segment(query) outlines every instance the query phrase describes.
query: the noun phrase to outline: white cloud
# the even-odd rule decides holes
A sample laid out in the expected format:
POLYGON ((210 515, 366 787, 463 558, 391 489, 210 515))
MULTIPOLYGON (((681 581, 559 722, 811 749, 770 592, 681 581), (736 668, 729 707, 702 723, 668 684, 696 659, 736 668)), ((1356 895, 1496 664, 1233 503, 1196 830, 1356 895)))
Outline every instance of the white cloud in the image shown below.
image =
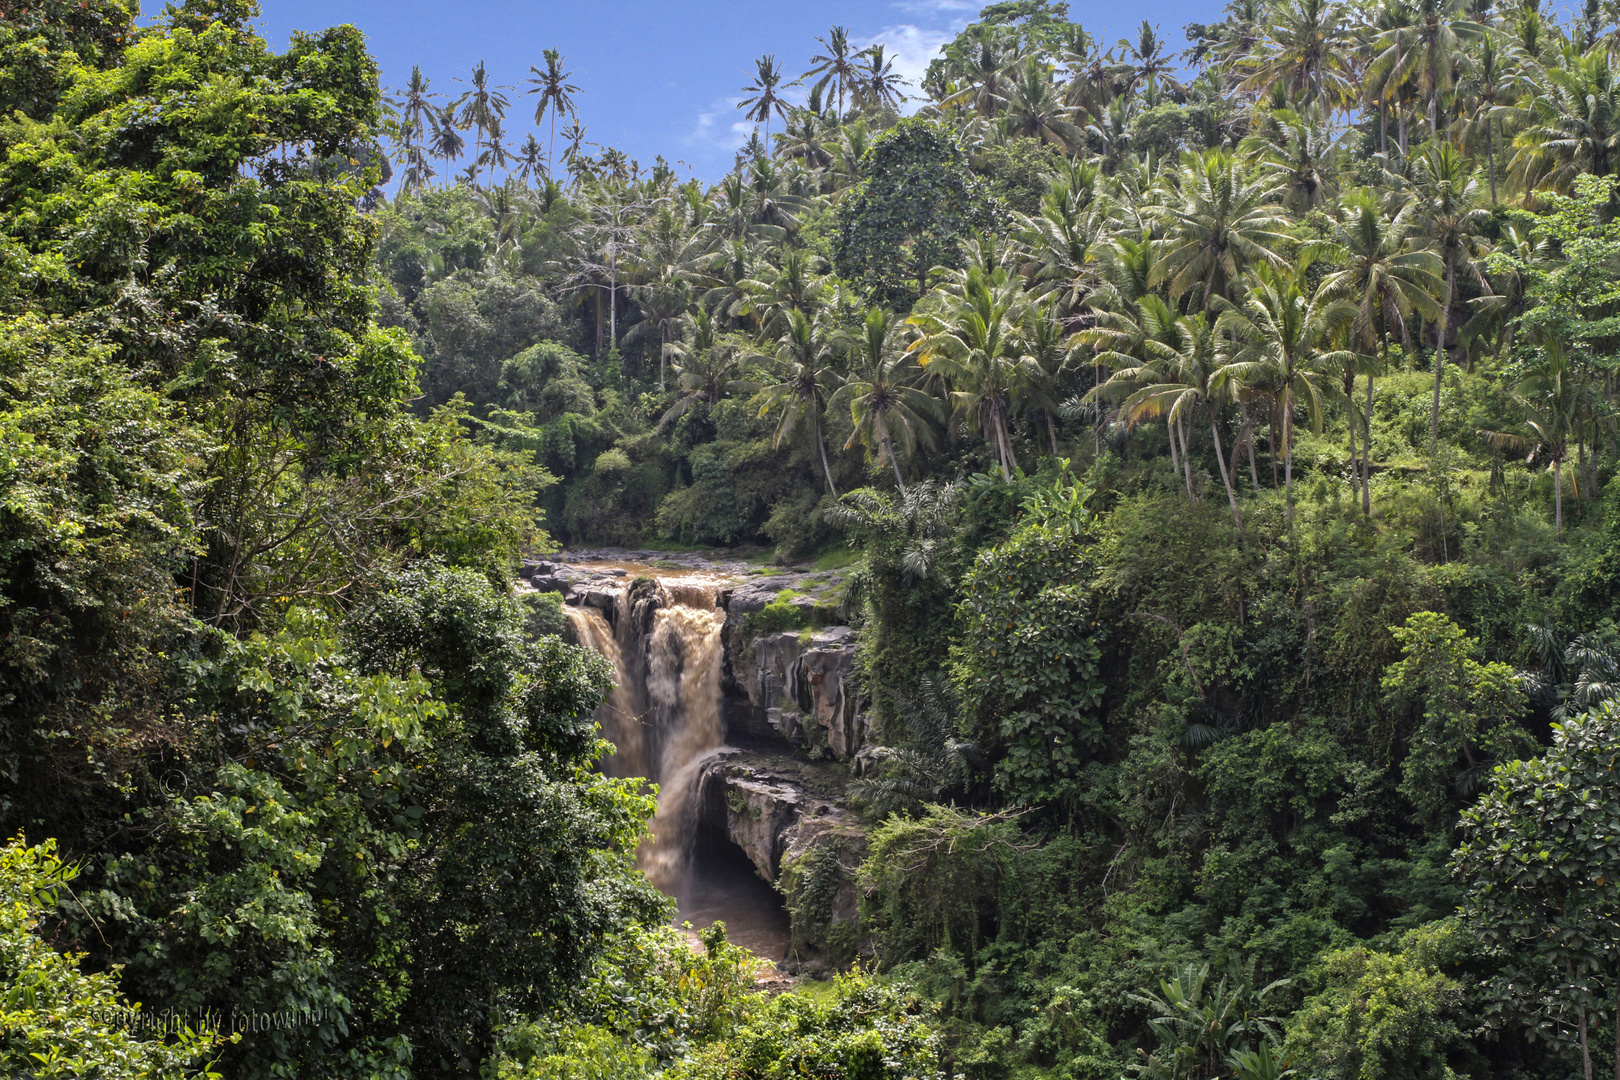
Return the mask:
POLYGON ((960 13, 976 13, 980 6, 978 0, 899 0, 891 6, 912 14, 925 16, 956 15, 960 13))

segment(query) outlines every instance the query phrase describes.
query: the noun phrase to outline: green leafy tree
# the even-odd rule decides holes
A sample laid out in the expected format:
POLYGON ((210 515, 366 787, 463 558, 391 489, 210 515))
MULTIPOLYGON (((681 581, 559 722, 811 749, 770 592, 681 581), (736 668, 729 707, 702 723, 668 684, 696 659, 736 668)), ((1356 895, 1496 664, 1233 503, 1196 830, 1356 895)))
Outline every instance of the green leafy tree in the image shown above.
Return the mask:
POLYGON ((907 119, 880 138, 860 159, 860 181, 840 202, 833 259, 839 275, 856 284, 874 304, 905 314, 928 291, 930 274, 935 266, 960 267, 959 243, 974 232, 989 228, 997 218, 987 189, 969 171, 965 157, 942 126, 918 119, 907 119))
POLYGON ((1468 887, 1463 920, 1504 965, 1485 988, 1492 1001, 1485 1020, 1491 1028, 1519 1027, 1558 1046, 1578 1048, 1583 1076, 1593 1077, 1592 1015, 1614 1016, 1620 1046, 1620 961, 1614 945, 1620 938, 1620 877, 1614 872, 1620 851, 1620 711, 1607 704, 1553 728, 1553 745, 1540 757, 1499 765, 1478 804, 1463 815, 1464 840, 1453 856, 1453 867, 1468 887))
POLYGON ((1479 644, 1444 614, 1421 612, 1409 617, 1404 626, 1390 628, 1403 658, 1386 669, 1381 685, 1391 699, 1422 703, 1422 721, 1410 735, 1403 764, 1401 790, 1428 820, 1437 820, 1453 808, 1456 794, 1472 792, 1492 765, 1529 750, 1530 740, 1518 722, 1529 706, 1518 675, 1510 665, 1498 662, 1483 664, 1474 659, 1479 644))
POLYGON ((79 870, 59 861, 54 840, 30 848, 18 838, 0 848, 0 986, 0 1066, 8 1075, 50 1080, 76 1080, 90 1075, 108 1080, 185 1080, 199 1075, 213 1080, 221 1074, 196 1067, 222 1044, 223 1016, 203 1013, 164 1015, 129 1004, 119 992, 116 977, 107 972, 86 973, 78 966, 83 957, 55 951, 39 933, 40 925, 69 890, 79 870))
POLYGON ((1087 586, 1095 571, 1079 534, 1060 523, 1031 523, 1020 527, 1007 541, 981 554, 963 580, 958 616, 960 630, 952 650, 952 677, 961 695, 963 730, 995 757, 995 783, 1014 801, 1031 804, 1073 801, 1081 771, 1105 743, 1099 711, 1102 691, 1096 608, 1087 586))

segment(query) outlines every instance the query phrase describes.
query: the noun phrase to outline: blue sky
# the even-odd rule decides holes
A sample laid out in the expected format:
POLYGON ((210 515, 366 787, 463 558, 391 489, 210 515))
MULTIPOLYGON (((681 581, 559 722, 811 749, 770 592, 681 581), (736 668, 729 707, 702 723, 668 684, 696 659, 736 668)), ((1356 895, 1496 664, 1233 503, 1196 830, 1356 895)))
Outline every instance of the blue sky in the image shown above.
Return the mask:
MULTIPOLYGON (((496 82, 522 86, 530 65, 541 65, 543 48, 559 48, 583 92, 577 104, 590 141, 616 146, 647 166, 658 153, 709 181, 724 175, 750 129, 736 107, 758 56, 773 52, 791 78, 802 72, 818 48, 813 39, 836 24, 846 25, 859 45, 881 40, 898 59, 896 68, 914 79, 940 47, 977 14, 983 0, 814 0, 707 0, 569 0, 431 2, 427 0, 263 0, 262 30, 273 47, 282 48, 291 32, 351 22, 365 32, 386 86, 402 84, 414 63, 420 65, 436 90, 457 95, 470 68, 483 58, 496 82)), ((1109 41, 1131 34, 1144 16, 1159 24, 1169 48, 1182 48, 1184 23, 1219 19, 1222 0, 1120 0, 1116 3, 1071 1, 1071 17, 1109 41)), ((515 95, 508 126, 515 145, 532 125, 533 99, 515 95)))

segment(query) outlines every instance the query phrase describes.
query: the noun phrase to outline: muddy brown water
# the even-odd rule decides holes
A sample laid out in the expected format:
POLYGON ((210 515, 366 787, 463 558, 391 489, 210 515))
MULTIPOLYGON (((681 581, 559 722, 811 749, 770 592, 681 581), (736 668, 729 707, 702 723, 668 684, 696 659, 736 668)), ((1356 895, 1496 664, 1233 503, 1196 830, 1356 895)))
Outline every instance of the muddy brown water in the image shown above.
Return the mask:
POLYGON ((569 564, 587 570, 624 572, 614 621, 592 607, 563 606, 577 640, 601 653, 614 667, 616 686, 596 715, 606 737, 618 750, 601 765, 610 776, 639 776, 659 785, 659 799, 649 838, 638 851, 638 864, 659 889, 677 901, 676 925, 690 923, 694 931, 724 920, 728 939, 773 962, 784 960, 789 942, 789 922, 779 894, 760 875, 739 847, 716 835, 697 836, 696 789, 703 762, 725 746, 721 689, 723 611, 716 609, 716 594, 734 579, 715 572, 663 569, 638 563, 590 561, 569 564), (635 620, 629 617, 628 588, 638 575, 657 579, 671 603, 653 613, 650 634, 643 640, 630 640, 635 620))

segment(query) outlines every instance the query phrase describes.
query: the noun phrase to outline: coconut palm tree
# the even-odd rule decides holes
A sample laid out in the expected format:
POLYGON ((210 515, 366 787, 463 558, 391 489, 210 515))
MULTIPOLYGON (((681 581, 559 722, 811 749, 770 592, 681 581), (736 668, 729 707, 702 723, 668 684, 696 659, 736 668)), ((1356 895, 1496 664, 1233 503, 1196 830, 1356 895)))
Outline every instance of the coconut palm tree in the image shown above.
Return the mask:
POLYGON ((1415 221, 1427 247, 1438 256, 1443 267, 1444 281, 1436 323, 1433 399, 1431 409, 1431 444, 1437 445, 1439 410, 1450 308, 1456 295, 1455 280, 1458 268, 1478 274, 1471 259, 1480 228, 1489 220, 1490 210, 1480 206, 1477 171, 1452 143, 1431 141, 1416 158, 1411 190, 1415 221))
POLYGON ((457 119, 462 128, 470 124, 476 129, 474 168, 474 178, 482 159, 485 132, 501 119, 510 102, 503 92, 511 87, 490 84, 484 61, 480 60, 472 70, 469 79, 469 89, 458 98, 455 104, 460 110, 457 119))
POLYGON ((1562 537, 1562 465, 1568 456, 1569 442, 1580 430, 1589 395, 1588 379, 1572 363, 1564 338, 1554 333, 1546 333, 1540 339, 1541 358, 1514 387, 1513 397, 1526 410, 1523 422, 1527 433, 1487 431, 1481 433, 1495 445, 1522 451, 1528 449, 1550 463, 1554 476, 1555 532, 1562 537))
POLYGON ((1335 142, 1329 134, 1321 114, 1311 110, 1302 115, 1290 108, 1271 111, 1268 123, 1257 127, 1241 144, 1241 151, 1255 164, 1268 173, 1275 184, 1284 192, 1287 205, 1299 212, 1309 212, 1325 205, 1337 196, 1335 142))
POLYGON ((1495 36, 1487 35, 1481 43, 1477 57, 1469 67, 1461 89, 1467 94, 1470 104, 1462 137, 1465 145, 1476 147, 1483 143, 1486 157, 1491 203, 1496 204, 1498 197, 1496 146, 1500 117, 1512 100, 1512 81, 1505 72, 1495 36))
POLYGON ((1017 41, 1001 27, 981 22, 971 27, 946 47, 942 65, 959 88, 938 102, 944 108, 965 107, 981 117, 994 117, 1009 96, 1011 79, 1009 74, 1018 62, 1017 41))
POLYGON ((1265 23, 1265 39, 1258 49, 1259 68, 1241 84, 1242 89, 1259 90, 1281 85, 1291 102, 1313 104, 1327 114, 1342 106, 1352 95, 1355 74, 1354 43, 1346 18, 1347 7, 1332 0, 1292 0, 1273 9, 1265 23))
POLYGON ((777 91, 783 77, 774 55, 766 55, 756 59, 756 72, 754 81, 744 88, 744 93, 750 95, 739 102, 736 108, 745 110, 745 118, 758 124, 763 122, 767 145, 769 141, 770 118, 773 112, 779 117, 785 118, 787 105, 777 91))
POLYGON ((658 428, 663 429, 699 405, 711 408, 726 395, 752 393, 759 388, 758 383, 743 377, 746 366, 755 356, 738 341, 703 332, 701 327, 692 344, 682 349, 674 366, 678 396, 658 422, 658 428))
POLYGON ((876 308, 865 313, 861 334, 851 342, 851 377, 833 393, 829 405, 848 404, 854 429, 844 449, 849 449, 858 441, 876 449, 891 464, 899 492, 904 495, 907 489, 898 459, 900 452, 910 457, 919 445, 931 448, 937 444, 935 425, 944 421, 939 401, 916 384, 923 373, 903 342, 906 326, 889 312, 876 308))
POLYGON ((1430 135, 1434 138, 1441 138, 1440 101, 1453 87, 1459 58, 1464 55, 1467 47, 1483 39, 1489 32, 1485 26, 1471 18, 1463 0, 1415 0, 1409 9, 1411 23, 1384 30, 1374 40, 1375 55, 1367 72, 1368 82, 1389 86, 1413 82, 1422 98, 1427 98, 1430 135))
POLYGON ((1027 302, 1020 281, 999 268, 992 273, 975 264, 959 275, 954 287, 940 290, 935 310, 915 313, 907 321, 922 332, 912 347, 928 374, 941 379, 951 388, 949 396, 954 412, 977 424, 993 449, 1005 479, 1010 480, 1017 464, 1009 436, 1009 420, 1023 394, 1039 374, 1021 348, 1021 335, 1027 302))
POLYGON ((811 68, 800 77, 801 82, 820 75, 812 87, 812 92, 831 90, 835 96, 836 110, 839 117, 843 114, 846 94, 853 90, 860 77, 857 53, 853 51, 846 26, 833 26, 828 36, 815 39, 826 51, 811 57, 811 68))
MULTIPOLYGON (((1409 341, 1407 325, 1414 314, 1428 319, 1437 316, 1439 306, 1434 297, 1443 286, 1443 263, 1432 251, 1413 248, 1415 206, 1409 203, 1392 218, 1386 216, 1378 196, 1369 189, 1359 189, 1345 198, 1342 217, 1335 223, 1329 260, 1342 268, 1325 277, 1319 287, 1322 295, 1343 298, 1356 308, 1349 330, 1353 347, 1365 353, 1376 353, 1379 363, 1366 371, 1366 406, 1363 414, 1364 434, 1360 478, 1364 513, 1370 513, 1370 448, 1374 374, 1386 366, 1391 335, 1397 333, 1409 341)), ((1351 448, 1354 461, 1354 425, 1352 421, 1351 448)))
POLYGON ((568 82, 572 72, 562 70, 565 59, 556 49, 546 49, 543 53, 546 68, 530 67, 531 77, 525 80, 533 86, 524 93, 538 95, 534 120, 537 125, 549 119, 550 132, 547 156, 548 172, 554 164, 555 131, 558 114, 565 114, 577 121, 576 95, 582 93, 581 88, 568 82))
POLYGON ((822 432, 822 414, 831 394, 835 392, 842 381, 837 369, 837 353, 834 335, 826 321, 808 318, 803 311, 792 310, 786 330, 779 339, 774 361, 762 390, 761 417, 774 410, 780 410, 774 441, 776 447, 807 425, 822 465, 829 495, 838 497, 822 432))
POLYGON ((433 126, 433 133, 428 148, 429 153, 434 157, 444 161, 447 178, 451 162, 460 156, 465 146, 453 105, 447 105, 430 114, 430 121, 433 126))
POLYGON ((1060 100, 1050 67, 1037 57, 1032 56, 1025 59, 1008 85, 1003 118, 1007 135, 1035 139, 1052 145, 1066 152, 1071 152, 1081 144, 1083 137, 1080 131, 1067 117, 1068 109, 1060 100))
POLYGON ((1519 191, 1546 189, 1567 194, 1577 176, 1588 173, 1604 176, 1613 174, 1620 165, 1620 80, 1615 77, 1608 44, 1601 44, 1582 55, 1567 47, 1561 64, 1537 69, 1541 77, 1535 80, 1534 91, 1517 112, 1524 126, 1514 141, 1515 151, 1510 167, 1510 183, 1519 191))
POLYGON ((440 95, 430 92, 430 80, 422 74, 419 66, 413 66, 410 78, 402 91, 387 101, 399 113, 403 154, 400 159, 407 167, 403 183, 405 190, 419 190, 433 171, 425 166, 424 137, 435 116, 434 100, 440 95))
POLYGON ((543 156, 543 150, 532 132, 526 134, 524 142, 512 158, 518 167, 518 176, 526 184, 539 180, 549 178, 548 159, 543 156))
POLYGON ((1335 390, 1329 372, 1345 358, 1327 348, 1336 332, 1355 317, 1355 308, 1346 301, 1321 292, 1309 296, 1303 287, 1309 263, 1292 269, 1274 270, 1263 266, 1245 282, 1245 293, 1239 301, 1224 303, 1216 325, 1223 362, 1215 377, 1234 386, 1264 382, 1276 387, 1283 424, 1284 474, 1289 524, 1293 519, 1292 465, 1294 415, 1301 406, 1319 429, 1325 402, 1335 390))
MULTIPOLYGON (((1092 348, 1096 366, 1110 370, 1108 379, 1099 381, 1084 397, 1082 402, 1125 401, 1143 387, 1167 383, 1187 344, 1186 329, 1176 311, 1157 292, 1144 292, 1128 298, 1111 281, 1090 301, 1094 311, 1094 325, 1074 335, 1074 344, 1092 348)), ((1194 495, 1190 467, 1184 452, 1186 415, 1170 416, 1161 412, 1143 412, 1125 418, 1130 425, 1147 415, 1162 415, 1166 421, 1173 474, 1184 483, 1189 499, 1194 495)))
POLYGON ((1291 221, 1275 199, 1279 188, 1269 177, 1252 177, 1236 158, 1222 150, 1210 150, 1202 154, 1186 153, 1179 174, 1179 202, 1168 203, 1159 212, 1165 229, 1164 250, 1155 271, 1154 285, 1166 281, 1174 298, 1201 287, 1200 306, 1208 310, 1215 298, 1226 296, 1248 267, 1265 265, 1280 267, 1284 262, 1280 249, 1291 240, 1285 231, 1291 221))
POLYGON ((1105 239, 1108 227, 1109 200, 1096 194, 1099 171, 1093 162, 1080 163, 1069 179, 1057 179, 1042 199, 1040 213, 1030 217, 1019 216, 1020 240, 1027 258, 1020 269, 1031 282, 1032 293, 1053 298, 1065 312, 1076 309, 1097 281, 1097 250, 1105 239))
POLYGON ((893 68, 893 59, 886 56, 885 46, 880 43, 871 46, 859 54, 862 61, 859 74, 857 102, 865 107, 896 110, 907 98, 902 88, 909 84, 893 68))

